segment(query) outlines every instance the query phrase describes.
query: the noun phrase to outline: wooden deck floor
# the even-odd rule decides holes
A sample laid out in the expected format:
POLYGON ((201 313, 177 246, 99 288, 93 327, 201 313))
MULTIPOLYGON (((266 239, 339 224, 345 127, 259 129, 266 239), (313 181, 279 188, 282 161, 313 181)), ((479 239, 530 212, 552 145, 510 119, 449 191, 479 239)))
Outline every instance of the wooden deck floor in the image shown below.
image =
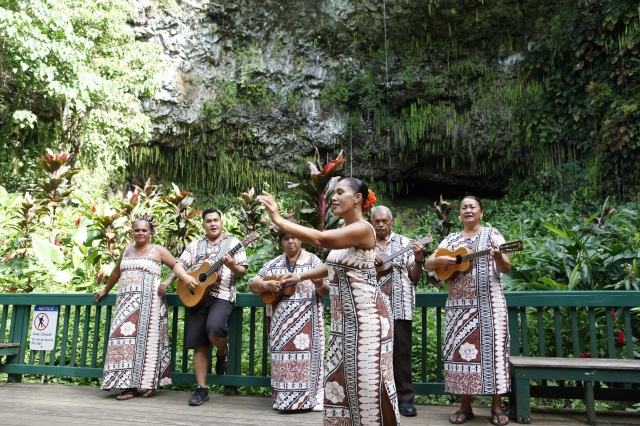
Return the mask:
MULTIPOLYGON (((189 392, 159 391, 151 398, 146 399, 139 397, 129 401, 119 402, 115 400, 116 392, 105 392, 96 387, 36 384, 32 383, 4 384, 0 386, 0 424, 23 425, 131 425, 187 425, 212 424, 273 426, 300 425, 322 425, 322 414, 310 412, 305 413, 285 414, 272 410, 270 398, 263 397, 211 395, 211 400, 198 407, 187 406, 189 392)), ((451 424, 447 421, 448 415, 456 409, 451 406, 418 405, 418 417, 402 418, 402 426, 445 426, 451 424)), ((586 416, 584 411, 545 410, 532 412, 533 425, 560 425, 585 424, 586 416)), ((598 412, 598 424, 603 425, 640 425, 640 416, 625 413, 617 414, 598 412)), ((485 407, 475 407, 476 418, 466 425, 489 425, 489 409, 485 407)))

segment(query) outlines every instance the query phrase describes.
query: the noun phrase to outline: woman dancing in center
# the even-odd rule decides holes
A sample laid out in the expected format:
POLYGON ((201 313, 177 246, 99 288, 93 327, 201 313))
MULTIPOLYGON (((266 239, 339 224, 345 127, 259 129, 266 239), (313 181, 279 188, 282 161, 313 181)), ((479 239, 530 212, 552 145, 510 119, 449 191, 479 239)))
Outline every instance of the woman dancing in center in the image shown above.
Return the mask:
POLYGON ((375 270, 375 230, 363 217, 363 212, 372 207, 375 198, 362 181, 354 178, 344 178, 336 185, 332 199, 332 214, 343 218, 345 225, 337 230, 320 231, 292 223, 280 216, 277 204, 271 195, 265 192, 257 198, 266 207, 272 222, 286 233, 312 245, 331 249, 326 263, 301 274, 289 273, 282 277, 281 283, 296 282, 328 276, 330 282, 331 324, 325 370, 324 424, 345 426, 378 425, 393 426, 399 424, 399 417, 393 373, 393 354, 392 323, 389 319, 389 302, 377 285, 375 270))

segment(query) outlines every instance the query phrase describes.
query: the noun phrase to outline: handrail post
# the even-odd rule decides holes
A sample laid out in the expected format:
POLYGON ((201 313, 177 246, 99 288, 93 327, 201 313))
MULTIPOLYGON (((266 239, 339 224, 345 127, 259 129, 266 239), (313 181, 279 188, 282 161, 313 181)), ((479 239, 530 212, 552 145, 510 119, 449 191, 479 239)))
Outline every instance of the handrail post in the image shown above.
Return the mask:
MULTIPOLYGON (((230 352, 229 357, 229 365, 227 371, 228 374, 237 375, 241 375, 242 363, 242 347, 243 307, 235 307, 230 316, 228 324, 229 331, 229 348, 230 352)), ((232 396, 237 394, 237 386, 224 385, 224 394, 228 396, 232 396)))
MULTIPOLYGON (((31 305, 14 305, 13 307, 9 341, 11 343, 20 343, 18 355, 12 357, 8 360, 8 364, 24 364, 28 342, 27 341, 30 322, 31 305)), ((13 383, 18 383, 22 381, 22 374, 8 374, 8 382, 13 383)))

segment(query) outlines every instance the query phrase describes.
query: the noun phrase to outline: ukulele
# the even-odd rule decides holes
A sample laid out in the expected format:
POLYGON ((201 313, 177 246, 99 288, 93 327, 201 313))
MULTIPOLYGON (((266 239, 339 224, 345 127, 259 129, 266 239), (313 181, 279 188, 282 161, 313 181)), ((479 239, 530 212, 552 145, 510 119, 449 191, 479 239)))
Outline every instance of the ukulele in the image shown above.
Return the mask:
MULTIPOLYGON (((283 285, 279 291, 273 291, 267 290, 260 294, 262 301, 266 304, 274 304, 278 302, 284 296, 289 296, 294 295, 297 282, 291 282, 283 285)), ((264 281, 279 281, 281 277, 271 276, 267 276, 261 279, 264 281)))
MULTIPOLYGON (((456 262, 451 268, 446 270, 441 266, 435 270, 437 276, 443 280, 449 280, 455 278, 459 272, 466 273, 470 271, 474 265, 474 259, 489 255, 492 249, 487 249, 474 252, 465 247, 460 247, 454 251, 451 251, 445 248, 439 249, 436 253, 436 257, 448 256, 456 258, 456 262)), ((502 244, 498 248, 501 253, 511 254, 519 252, 523 250, 524 246, 522 241, 518 240, 502 244)))
MULTIPOLYGON (((375 264, 376 270, 376 278, 378 281, 383 277, 389 274, 393 271, 394 266, 391 262, 394 258, 399 256, 409 251, 413 251, 410 245, 409 245, 404 248, 396 252, 394 252, 388 255, 386 253, 382 252, 377 253, 377 255, 380 259, 380 263, 375 264)), ((424 246, 428 246, 433 241, 431 236, 429 233, 428 235, 418 241, 418 242, 424 246)))
POLYGON ((218 259, 212 263, 205 261, 196 271, 187 272, 187 274, 195 278, 198 282, 198 286, 194 289, 189 289, 182 280, 178 280, 176 287, 177 292, 184 305, 191 308, 198 308, 203 305, 209 295, 211 287, 219 284, 222 278, 221 269, 223 265, 223 259, 226 254, 230 254, 232 256, 242 248, 254 242, 259 238, 258 234, 252 233, 225 253, 219 253, 218 259))

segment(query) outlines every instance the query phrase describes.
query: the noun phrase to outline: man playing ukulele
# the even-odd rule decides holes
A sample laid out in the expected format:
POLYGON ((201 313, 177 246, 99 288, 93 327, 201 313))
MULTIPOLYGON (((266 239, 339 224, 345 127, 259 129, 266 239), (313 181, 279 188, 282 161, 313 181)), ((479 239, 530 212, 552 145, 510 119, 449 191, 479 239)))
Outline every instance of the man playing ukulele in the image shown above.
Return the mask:
MULTIPOLYGON (((189 400, 189 405, 198 406, 209 399, 206 378, 208 367, 210 362, 209 353, 209 345, 213 344, 217 348, 215 370, 217 375, 225 374, 229 361, 228 329, 227 323, 235 304, 236 296, 235 291, 236 279, 243 276, 246 272, 248 266, 244 247, 233 255, 224 254, 222 269, 220 271, 222 277, 219 285, 214 285, 204 305, 199 308, 188 308, 187 313, 188 328, 185 338, 185 344, 189 349, 194 348, 193 358, 195 374, 198 387, 189 400)), ((178 260, 186 269, 197 270, 205 260, 212 262, 219 257, 221 249, 225 246, 229 248, 236 246, 239 242, 233 237, 228 236, 222 232, 223 224, 220 213, 217 209, 211 208, 202 212, 205 236, 190 243, 186 248, 178 260), (226 244, 229 237, 231 242, 226 244)), ((160 284, 166 288, 176 278, 172 275, 160 284)), ((193 284, 187 282, 187 288, 196 288, 193 284)))
MULTIPOLYGON (((419 281, 424 263, 423 245, 419 242, 412 242, 407 238, 391 231, 393 220, 391 211, 386 206, 376 206, 371 211, 371 220, 376 232, 376 253, 384 253, 388 255, 398 252, 410 245, 412 249, 399 256, 395 257, 392 261, 394 267, 391 273, 381 278, 379 284, 383 293, 388 297, 393 310, 388 315, 394 319, 393 365, 400 414, 404 416, 415 416, 417 412, 413 404, 415 394, 412 379, 412 321, 415 304, 414 284, 419 281)), ((376 267, 381 262, 380 257, 376 255, 376 267)))

